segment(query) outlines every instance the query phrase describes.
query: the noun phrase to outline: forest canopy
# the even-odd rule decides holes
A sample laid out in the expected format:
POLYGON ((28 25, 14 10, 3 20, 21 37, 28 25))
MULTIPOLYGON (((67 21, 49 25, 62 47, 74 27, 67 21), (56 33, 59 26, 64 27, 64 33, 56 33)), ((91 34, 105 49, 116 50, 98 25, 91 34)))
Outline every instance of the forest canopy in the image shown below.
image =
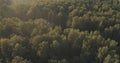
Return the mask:
POLYGON ((120 53, 120 0, 0 0, 0 63, 120 63, 120 57, 119 59, 120 53))

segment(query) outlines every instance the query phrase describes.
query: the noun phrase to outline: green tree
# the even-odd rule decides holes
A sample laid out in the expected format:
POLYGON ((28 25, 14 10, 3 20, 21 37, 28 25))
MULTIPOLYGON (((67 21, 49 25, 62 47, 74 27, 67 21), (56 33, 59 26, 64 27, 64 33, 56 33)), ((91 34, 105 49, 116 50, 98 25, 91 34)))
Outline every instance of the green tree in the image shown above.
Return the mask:
POLYGON ((30 61, 19 56, 15 56, 12 60, 11 63, 32 63, 30 61))
POLYGON ((112 56, 108 54, 105 58, 103 63, 119 63, 119 56, 118 55, 114 55, 112 58, 112 56))
POLYGON ((11 57, 12 49, 9 43, 9 39, 0 39, 0 44, 1 54, 0 54, 3 60, 3 62, 7 63, 8 62, 9 62, 12 56, 11 57))

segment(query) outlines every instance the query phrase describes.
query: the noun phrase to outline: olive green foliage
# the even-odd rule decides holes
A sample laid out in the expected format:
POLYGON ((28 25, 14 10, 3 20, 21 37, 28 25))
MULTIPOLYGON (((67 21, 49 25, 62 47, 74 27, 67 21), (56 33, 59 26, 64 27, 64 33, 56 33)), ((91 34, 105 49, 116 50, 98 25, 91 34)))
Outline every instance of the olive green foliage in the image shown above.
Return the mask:
POLYGON ((120 53, 120 0, 33 0, 4 0, 0 0, 0 63, 120 63, 120 57, 119 59, 120 53))

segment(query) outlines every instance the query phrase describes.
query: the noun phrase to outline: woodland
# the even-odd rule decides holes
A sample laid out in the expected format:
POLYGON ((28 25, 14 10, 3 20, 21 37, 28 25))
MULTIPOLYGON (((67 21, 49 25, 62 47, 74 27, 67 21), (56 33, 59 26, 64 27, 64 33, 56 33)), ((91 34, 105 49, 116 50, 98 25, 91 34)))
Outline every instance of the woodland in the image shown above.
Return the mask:
POLYGON ((120 11, 120 0, 0 0, 0 63, 120 63, 120 11))

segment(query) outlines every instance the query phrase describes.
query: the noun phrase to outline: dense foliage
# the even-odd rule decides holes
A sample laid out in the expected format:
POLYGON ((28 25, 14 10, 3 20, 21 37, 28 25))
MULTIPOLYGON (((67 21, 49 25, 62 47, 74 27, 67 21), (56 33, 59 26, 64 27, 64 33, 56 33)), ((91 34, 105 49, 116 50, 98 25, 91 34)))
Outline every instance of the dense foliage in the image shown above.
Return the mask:
POLYGON ((119 63, 120 61, 119 57, 120 53, 120 0, 34 0, 36 1, 30 0, 25 0, 27 1, 21 0, 0 0, 0 63, 119 63), (16 2, 21 2, 17 5, 16 2))

